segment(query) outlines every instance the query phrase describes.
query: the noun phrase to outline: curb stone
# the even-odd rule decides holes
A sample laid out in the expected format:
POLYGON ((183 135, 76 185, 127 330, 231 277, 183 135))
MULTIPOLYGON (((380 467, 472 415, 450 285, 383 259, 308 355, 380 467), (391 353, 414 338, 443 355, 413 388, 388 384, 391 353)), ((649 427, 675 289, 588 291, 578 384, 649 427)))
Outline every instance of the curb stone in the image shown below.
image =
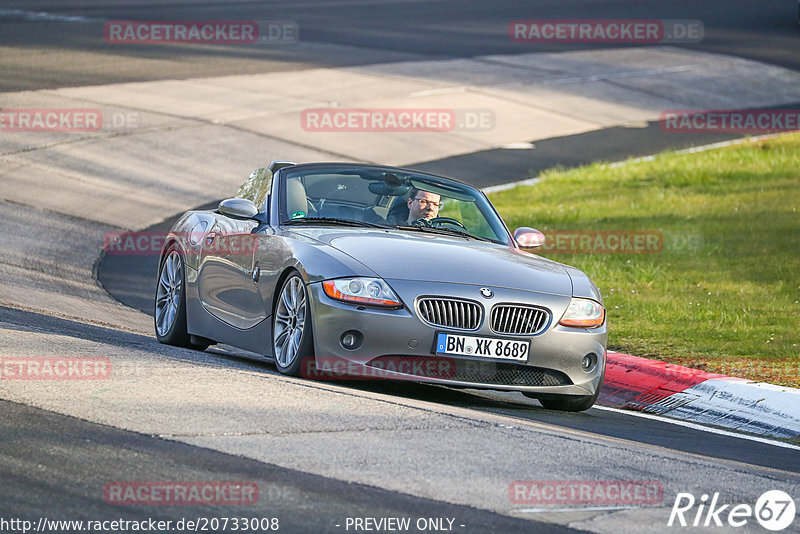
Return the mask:
POLYGON ((747 380, 610 351, 607 354, 607 364, 605 381, 597 402, 601 406, 635 410, 690 422, 718 427, 761 436, 800 441, 800 389, 747 380))

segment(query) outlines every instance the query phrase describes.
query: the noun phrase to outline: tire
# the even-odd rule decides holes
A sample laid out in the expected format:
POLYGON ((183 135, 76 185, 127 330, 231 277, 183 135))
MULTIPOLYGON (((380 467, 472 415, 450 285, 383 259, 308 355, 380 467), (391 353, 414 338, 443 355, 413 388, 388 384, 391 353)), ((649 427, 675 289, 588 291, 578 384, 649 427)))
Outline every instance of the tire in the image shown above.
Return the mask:
POLYGON ((541 405, 549 410, 556 410, 562 412, 584 412, 593 406, 599 396, 606 378, 606 359, 604 355, 603 360, 603 372, 600 376, 600 381, 593 395, 538 395, 531 393, 522 392, 523 395, 538 400, 541 405))
POLYGON ((183 258, 177 248, 173 245, 167 250, 160 264, 154 304, 154 324, 156 336, 160 343, 199 350, 205 350, 209 344, 201 343, 193 343, 187 329, 186 309, 185 270, 183 258))
POLYGON ((594 405, 601 391, 604 380, 605 371, 603 371, 603 376, 594 394, 585 396, 565 395, 538 395, 522 392, 526 397, 537 399, 544 408, 551 410, 571 412, 578 412, 587 410, 594 405))
POLYGON ((578 412, 587 410, 592 407, 595 403, 599 394, 599 389, 595 395, 587 396, 559 396, 540 398, 538 400, 543 407, 550 410, 573 412, 578 412))
POLYGON ((272 351, 278 371, 283 374, 293 376, 300 376, 303 364, 313 360, 314 352, 311 314, 308 297, 308 292, 302 279, 298 273, 293 273, 283 283, 277 297, 274 309, 272 329, 272 351))

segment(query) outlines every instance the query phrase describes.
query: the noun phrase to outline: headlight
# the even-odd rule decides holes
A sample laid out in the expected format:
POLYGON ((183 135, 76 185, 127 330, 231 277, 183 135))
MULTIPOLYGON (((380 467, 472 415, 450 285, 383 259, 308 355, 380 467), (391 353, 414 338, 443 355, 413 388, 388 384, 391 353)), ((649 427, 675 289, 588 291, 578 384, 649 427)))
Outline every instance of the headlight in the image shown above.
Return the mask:
POLYGON ((605 310, 603 306, 597 302, 592 300, 581 298, 572 298, 568 308, 559 322, 560 325, 572 327, 578 327, 593 328, 601 326, 604 322, 605 316, 605 310))
POLYGON ((323 288, 326 295, 333 299, 350 303, 386 307, 398 307, 403 306, 399 298, 384 280, 377 278, 354 277, 323 281, 323 288))

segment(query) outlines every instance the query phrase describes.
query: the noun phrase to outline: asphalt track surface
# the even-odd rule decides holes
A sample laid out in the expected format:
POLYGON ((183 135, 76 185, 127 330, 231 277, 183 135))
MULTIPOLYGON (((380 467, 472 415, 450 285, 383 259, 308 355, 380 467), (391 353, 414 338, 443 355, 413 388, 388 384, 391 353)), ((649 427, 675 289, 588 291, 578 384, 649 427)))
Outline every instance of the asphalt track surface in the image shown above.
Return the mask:
MULTIPOLYGON (((360 484, 353 484, 171 441, 93 423, 12 402, 0 401, 0 470, 4 478, 0 490, 0 517, 12 517, 35 521, 39 518, 84 520, 131 519, 178 520, 182 518, 247 516, 280 518, 282 532, 343 532, 337 525, 349 517, 449 517, 464 525, 463 532, 580 532, 549 523, 508 517, 482 510, 417 497, 360 484), (102 489, 111 481, 245 481, 258 484, 260 497, 256 506, 122 506, 105 501, 102 489)), ((761 473, 775 484, 800 483, 800 455, 794 450, 676 425, 656 419, 633 419, 628 414, 594 408, 578 415, 555 412, 509 400, 505 395, 398 382, 366 382, 345 385, 354 392, 377 392, 401 399, 422 399, 445 407, 456 406, 503 416, 508 422, 525 421, 566 429, 580 435, 601 436, 618 445, 646 444, 654 455, 670 450, 691 463, 711 460, 734 471, 761 473)), ((29 324, 59 335, 127 347, 133 346, 159 354, 166 349, 152 338, 0 306, 0 323, 26 328, 29 324)), ((226 362, 228 366, 276 375, 274 364, 245 353, 211 349, 205 353, 182 351, 184 360, 201 362, 211 360, 226 362)))
POLYGON ((4 475, 0 495, 5 515, 37 523, 44 510, 49 510, 51 520, 71 512, 73 519, 142 521, 143 517, 176 523, 182 519, 238 517, 279 519, 280 532, 342 532, 346 517, 440 517, 457 518, 456 530, 491 533, 512 532, 580 532, 566 527, 509 517, 478 509, 433 501, 295 471, 183 444, 167 441, 91 423, 18 404, 0 401, 3 417, 0 421, 0 443, 4 444, 0 467, 4 475), (189 473, 197 481, 207 480, 256 483, 260 489, 257 506, 232 505, 208 507, 199 505, 151 507, 141 506, 120 506, 106 502, 102 489, 111 480, 185 480, 189 473), (29 469, 30 458, 37 459, 36 469, 29 469))
POLYGON ((702 42, 682 45, 695 50, 733 55, 800 70, 800 37, 796 26, 797 4, 792 0, 674 0, 605 1, 561 0, 487 2, 479 0, 342 0, 331 2, 316 0, 287 0, 268 2, 256 0, 193 2, 186 0, 158 2, 152 0, 95 2, 50 0, 34 2, 11 0, 2 3, 0 14, 0 68, 5 73, 0 80, 0 91, 251 73, 293 69, 311 66, 340 66, 408 59, 428 59, 598 48, 599 44, 527 44, 510 42, 507 24, 518 19, 636 19, 701 20, 705 30, 702 42), (289 46, 110 46, 102 40, 103 22, 110 20, 288 20, 298 23, 302 42, 321 46, 305 48, 289 46), (14 13, 15 9, 87 18, 85 22, 70 22, 46 17, 38 18, 14 13), (353 47, 345 54, 324 47, 330 44, 353 47))
MULTIPOLYGON (((706 39, 692 46, 700 50, 737 55, 800 70, 800 40, 794 21, 797 9, 794 1, 571 2, 557 1, 536 3, 535 13, 530 2, 377 2, 348 0, 330 3, 320 2, 111 2, 98 6, 85 2, 4 2, 2 9, 36 10, 92 19, 80 24, 56 19, 29 21, 26 15, 0 12, 0 91, 307 68, 311 65, 339 66, 398 60, 529 52, 531 47, 508 42, 507 21, 522 18, 626 18, 701 19, 705 25, 706 39), (303 40, 320 46, 314 49, 215 47, 128 47, 113 51, 88 30, 110 19, 191 20, 220 18, 290 19, 299 22, 303 40), (326 44, 353 46, 351 55, 326 44)), ((96 424, 7 401, 0 401, 0 517, 40 517, 86 519, 157 517, 161 519, 236 514, 238 509, 183 507, 109 507, 98 488, 110 480, 255 480, 267 498, 247 515, 280 516, 285 532, 343 532, 334 524, 347 516, 457 517, 465 532, 577 532, 559 525, 511 517, 284 468, 181 443, 96 424)), ((410 384, 366 383, 346 386, 352 390, 393 395, 399 401, 413 399, 500 415, 511 421, 530 421, 627 444, 646 447, 656 460, 666 450, 689 462, 711 461, 739 473, 759 473, 779 487, 800 483, 800 455, 794 450, 594 408, 580 415, 546 411, 531 401, 512 400, 500 394, 410 384)), ((508 171, 537 171, 556 164, 571 166, 598 159, 610 160, 733 138, 726 134, 676 139, 662 136, 655 124, 643 128, 619 128, 539 142, 534 150, 493 152, 419 163, 418 169, 464 177, 483 187, 494 182, 469 174, 476 160, 504 166, 508 171), (577 147, 588 147, 579 157, 577 147)), ((69 337, 166 354, 155 338, 6 307, 0 308, 0 322, 26 332, 30 328, 69 337)), ((156 257, 114 256, 98 264, 98 278, 118 301, 148 311, 156 257)), ((183 351, 181 359, 222 362, 226 366, 277 375, 273 364, 248 353, 213 348, 204 354, 183 351)), ((581 45, 537 47, 541 51, 580 49, 581 45)))

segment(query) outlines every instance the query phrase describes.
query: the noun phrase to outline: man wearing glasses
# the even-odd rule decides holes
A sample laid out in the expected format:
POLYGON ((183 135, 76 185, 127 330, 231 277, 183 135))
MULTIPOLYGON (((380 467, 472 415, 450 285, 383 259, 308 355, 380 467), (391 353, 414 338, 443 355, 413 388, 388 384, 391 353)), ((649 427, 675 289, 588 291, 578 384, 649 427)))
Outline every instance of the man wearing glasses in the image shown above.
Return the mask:
POLYGON ((407 224, 411 224, 418 219, 424 219, 429 220, 436 217, 441 206, 441 195, 412 188, 411 193, 407 201, 409 212, 407 224))

